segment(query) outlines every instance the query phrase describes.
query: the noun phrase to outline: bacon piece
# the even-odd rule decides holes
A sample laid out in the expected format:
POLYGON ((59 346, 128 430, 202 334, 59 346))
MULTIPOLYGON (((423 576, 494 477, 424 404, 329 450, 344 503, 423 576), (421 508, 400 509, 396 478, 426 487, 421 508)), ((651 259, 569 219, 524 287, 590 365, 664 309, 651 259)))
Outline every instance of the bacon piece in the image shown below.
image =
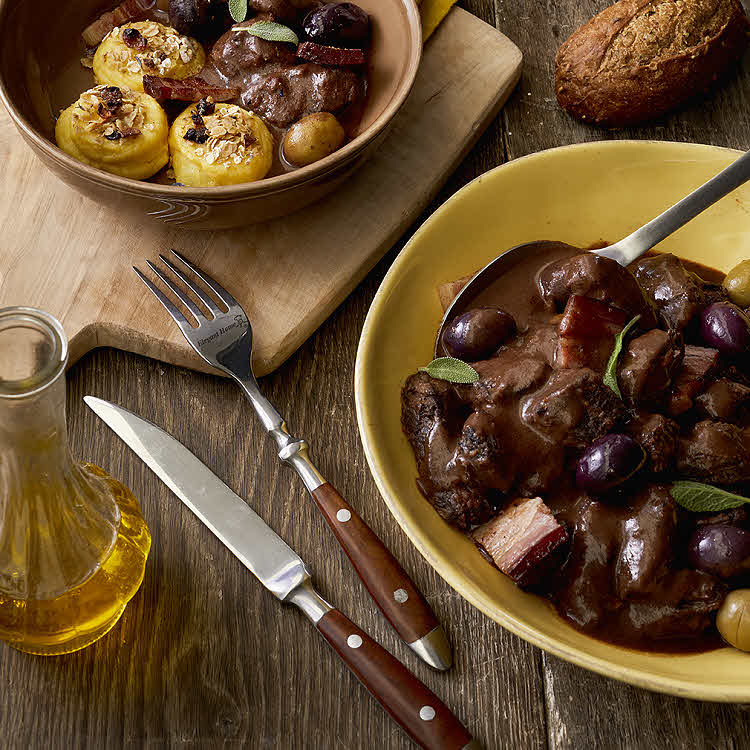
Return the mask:
POLYGON ((240 92, 238 88, 225 88, 213 86, 200 77, 192 77, 180 80, 168 78, 163 78, 151 75, 143 75, 144 91, 158 101, 173 100, 196 102, 210 96, 212 100, 221 102, 230 100, 238 97, 240 92))
POLYGON ((693 400, 704 390, 706 381, 718 364, 719 355, 718 350, 690 345, 686 345, 682 364, 674 379, 668 409, 671 415, 679 416, 689 410, 693 405, 693 400))
POLYGON ((604 302, 576 294, 572 294, 569 298, 559 325, 559 332, 562 337, 591 338, 613 337, 622 330, 627 320, 627 313, 604 302))
POLYGON ((562 369, 573 369, 587 367, 601 371, 605 366, 613 348, 615 335, 622 330, 627 320, 627 313, 604 302, 576 294, 569 297, 558 327, 559 339, 555 357, 555 365, 562 369))
POLYGON ((350 66, 363 65, 365 62, 365 57, 363 51, 357 48, 353 49, 339 48, 320 45, 313 42, 304 42, 298 45, 296 54, 299 58, 324 65, 335 66, 350 66))
POLYGON ((534 571, 555 550, 567 541, 568 535, 566 530, 557 520, 541 498, 537 498, 516 500, 497 516, 473 531, 472 536, 476 544, 489 555, 498 568, 520 585, 528 584, 533 578, 534 571))
POLYGON ((453 281, 440 284, 437 288, 438 295, 443 311, 446 311, 455 298, 466 285, 473 276, 473 274, 453 281))
POLYGON ((154 5, 154 0, 125 0, 112 11, 102 14, 99 18, 84 29, 82 37, 87 46, 96 46, 105 38, 110 31, 126 22, 142 18, 154 5))

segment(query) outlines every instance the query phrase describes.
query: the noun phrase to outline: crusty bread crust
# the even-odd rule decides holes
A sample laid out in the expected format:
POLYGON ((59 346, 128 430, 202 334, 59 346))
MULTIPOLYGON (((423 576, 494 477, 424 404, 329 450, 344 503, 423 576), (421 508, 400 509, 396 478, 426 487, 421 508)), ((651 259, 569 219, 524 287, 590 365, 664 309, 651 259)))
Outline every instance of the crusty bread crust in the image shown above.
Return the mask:
POLYGON ((750 25, 739 0, 619 0, 576 31, 559 49, 556 60, 555 87, 559 104, 573 116, 588 123, 609 127, 623 127, 654 119, 679 106, 692 97, 708 90, 737 63, 748 44, 750 25))

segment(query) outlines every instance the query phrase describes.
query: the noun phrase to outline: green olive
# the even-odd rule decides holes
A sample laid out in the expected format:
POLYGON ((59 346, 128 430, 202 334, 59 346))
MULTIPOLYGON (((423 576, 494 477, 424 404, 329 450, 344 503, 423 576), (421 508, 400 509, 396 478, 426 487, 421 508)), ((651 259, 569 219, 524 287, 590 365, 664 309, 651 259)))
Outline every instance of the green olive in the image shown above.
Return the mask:
POLYGON ((304 166, 317 161, 329 155, 338 149, 344 142, 346 137, 344 129, 332 113, 321 112, 308 115, 292 125, 284 138, 283 147, 284 157, 292 164, 296 166, 304 166))
POLYGON ((716 624, 721 635, 729 644, 743 651, 750 651, 750 589, 737 589, 729 593, 725 599, 718 613, 716 624))
POLYGON ((731 301, 735 304, 743 308, 750 307, 750 260, 744 260, 734 267, 726 276, 723 283, 724 288, 727 292, 731 301))

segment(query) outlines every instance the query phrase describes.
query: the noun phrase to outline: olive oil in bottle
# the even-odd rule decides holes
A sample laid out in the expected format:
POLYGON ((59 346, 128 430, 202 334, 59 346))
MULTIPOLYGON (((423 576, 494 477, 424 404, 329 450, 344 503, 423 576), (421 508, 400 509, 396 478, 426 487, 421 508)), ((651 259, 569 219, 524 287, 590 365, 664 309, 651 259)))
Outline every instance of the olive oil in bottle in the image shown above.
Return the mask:
POLYGON ((65 368, 68 344, 60 324, 52 317, 31 308, 7 308, 0 311, 0 638, 21 651, 49 655, 71 652, 87 646, 108 632, 118 621, 126 605, 142 583, 151 536, 135 499, 127 488, 96 466, 74 462, 68 446, 65 416, 65 368))

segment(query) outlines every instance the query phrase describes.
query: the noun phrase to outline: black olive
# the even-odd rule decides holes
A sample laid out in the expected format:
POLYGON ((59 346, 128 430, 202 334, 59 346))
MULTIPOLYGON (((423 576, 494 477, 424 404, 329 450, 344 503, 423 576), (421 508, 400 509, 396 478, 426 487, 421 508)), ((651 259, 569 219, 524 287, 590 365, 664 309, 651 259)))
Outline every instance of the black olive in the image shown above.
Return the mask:
POLYGON ((107 140, 114 141, 119 140, 122 136, 122 135, 118 130, 114 130, 114 131, 104 136, 107 140))
POLYGON ((310 12, 306 17, 303 24, 304 33, 308 39, 322 45, 343 47, 347 48, 356 47, 362 48, 366 46, 370 36, 370 19, 366 12, 354 3, 346 2, 325 4, 310 12))

